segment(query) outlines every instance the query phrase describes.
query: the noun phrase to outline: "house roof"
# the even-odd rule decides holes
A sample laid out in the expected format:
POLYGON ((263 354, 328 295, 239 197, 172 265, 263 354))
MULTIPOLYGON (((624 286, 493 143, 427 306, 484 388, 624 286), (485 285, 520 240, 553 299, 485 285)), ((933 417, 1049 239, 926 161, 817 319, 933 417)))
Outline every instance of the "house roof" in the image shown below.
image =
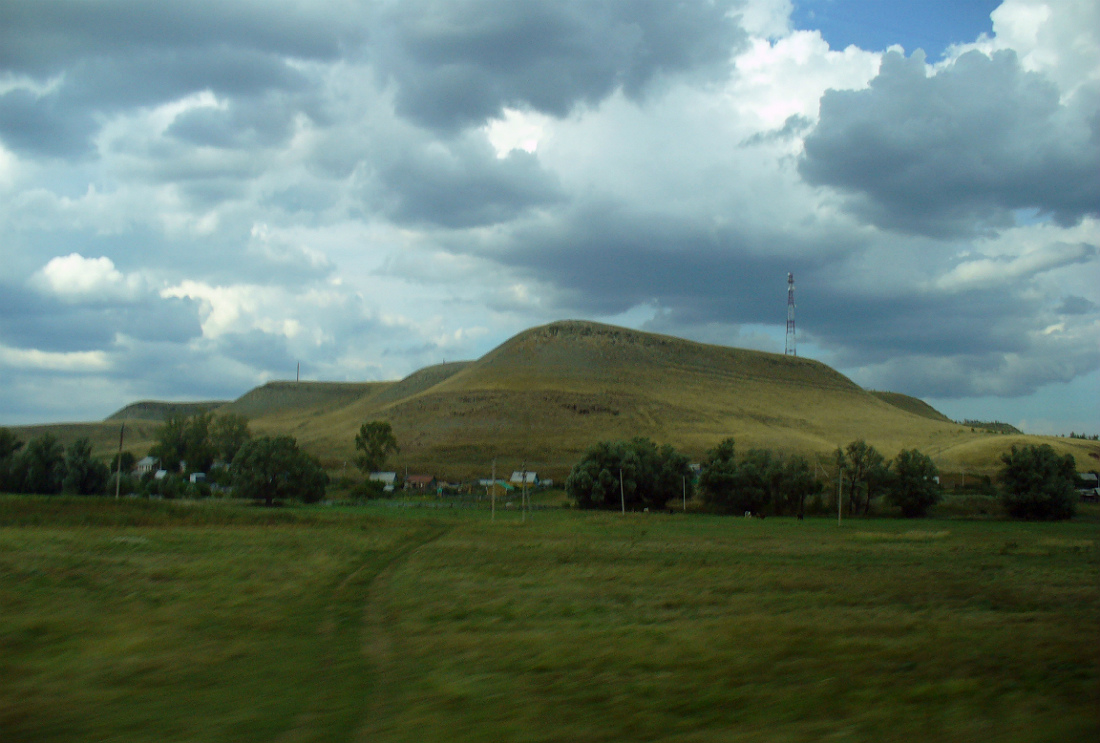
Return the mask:
POLYGON ((434 476, 421 474, 411 475, 406 477, 405 482, 414 484, 425 483, 430 483, 435 480, 434 476))
POLYGON ((514 471, 511 476, 510 481, 514 482, 538 483, 537 473, 530 471, 525 472, 519 471, 514 471))
POLYGON ((372 481, 379 481, 392 484, 396 479, 396 472, 371 472, 368 479, 372 481))

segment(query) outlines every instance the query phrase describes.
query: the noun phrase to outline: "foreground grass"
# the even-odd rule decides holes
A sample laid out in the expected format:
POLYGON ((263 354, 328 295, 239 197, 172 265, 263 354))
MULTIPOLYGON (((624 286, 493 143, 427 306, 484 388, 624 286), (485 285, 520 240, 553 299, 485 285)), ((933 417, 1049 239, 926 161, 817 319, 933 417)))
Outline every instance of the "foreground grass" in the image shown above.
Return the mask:
POLYGON ((402 509, 259 509, 229 506, 0 498, 0 740, 577 740, 939 740, 1058 741, 1098 739, 1100 694, 1100 524, 1093 510, 1066 524, 947 521, 805 521, 539 511, 520 523, 520 514, 402 509))

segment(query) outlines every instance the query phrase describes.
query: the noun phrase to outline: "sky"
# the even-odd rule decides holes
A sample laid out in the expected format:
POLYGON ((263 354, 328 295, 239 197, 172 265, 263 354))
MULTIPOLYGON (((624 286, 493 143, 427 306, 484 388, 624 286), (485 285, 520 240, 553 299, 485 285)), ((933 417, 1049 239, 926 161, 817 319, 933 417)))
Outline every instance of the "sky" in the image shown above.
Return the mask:
POLYGON ((803 0, 327 0, 299 1, 5 0, 0 12, 0 425, 101 419, 134 400, 230 400, 272 379, 334 380, 393 380, 433 363, 477 358, 523 329, 561 319, 587 319, 729 346, 784 352, 788 272, 794 273, 798 354, 828 363, 865 387, 919 396, 953 418, 1007 421, 1032 434, 1100 433, 1100 9, 1095 0, 803 0))

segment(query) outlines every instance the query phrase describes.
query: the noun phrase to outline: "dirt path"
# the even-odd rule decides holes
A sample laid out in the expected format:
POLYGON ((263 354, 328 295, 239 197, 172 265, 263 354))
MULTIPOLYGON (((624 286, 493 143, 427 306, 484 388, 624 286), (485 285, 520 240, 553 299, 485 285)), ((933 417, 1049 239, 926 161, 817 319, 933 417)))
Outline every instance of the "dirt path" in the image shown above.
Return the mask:
POLYGON ((388 739, 393 732, 387 724, 392 717, 391 689, 404 680, 396 656, 392 627, 394 618, 387 613, 384 599, 390 590, 393 577, 417 551, 433 543, 449 532, 454 526, 434 526, 410 539, 393 552, 392 556, 369 583, 363 615, 361 650, 371 671, 364 716, 354 740, 375 742, 388 739))

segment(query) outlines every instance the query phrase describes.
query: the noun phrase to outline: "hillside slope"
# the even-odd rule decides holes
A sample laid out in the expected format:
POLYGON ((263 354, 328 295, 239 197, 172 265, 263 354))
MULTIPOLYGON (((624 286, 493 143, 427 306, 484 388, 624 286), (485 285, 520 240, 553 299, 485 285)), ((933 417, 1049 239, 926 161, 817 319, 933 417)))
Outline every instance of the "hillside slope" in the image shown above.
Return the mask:
POLYGON ((894 406, 911 413, 937 421, 950 423, 954 422, 924 401, 914 397, 894 392, 871 390, 870 394, 894 406))
POLYGON ((181 402, 146 401, 140 401, 126 406, 106 418, 105 421, 141 420, 146 421, 165 421, 172 415, 191 416, 200 413, 215 410, 229 403, 229 401, 181 402))
POLYGON ((483 471, 493 457, 518 467, 522 461, 560 477, 588 446, 599 440, 639 435, 674 444, 696 458, 724 437, 734 435, 740 448, 765 447, 822 456, 854 439, 864 437, 891 455, 905 445, 946 449, 965 433, 958 425, 915 414, 877 398, 831 368, 813 360, 717 346, 589 322, 565 321, 524 331, 476 361, 465 364, 432 386, 409 389, 408 395, 381 394, 357 400, 347 407, 301 421, 294 432, 304 444, 337 460, 351 459, 354 432, 362 421, 380 417, 391 422, 403 449, 395 460, 412 468, 468 474, 483 471))

